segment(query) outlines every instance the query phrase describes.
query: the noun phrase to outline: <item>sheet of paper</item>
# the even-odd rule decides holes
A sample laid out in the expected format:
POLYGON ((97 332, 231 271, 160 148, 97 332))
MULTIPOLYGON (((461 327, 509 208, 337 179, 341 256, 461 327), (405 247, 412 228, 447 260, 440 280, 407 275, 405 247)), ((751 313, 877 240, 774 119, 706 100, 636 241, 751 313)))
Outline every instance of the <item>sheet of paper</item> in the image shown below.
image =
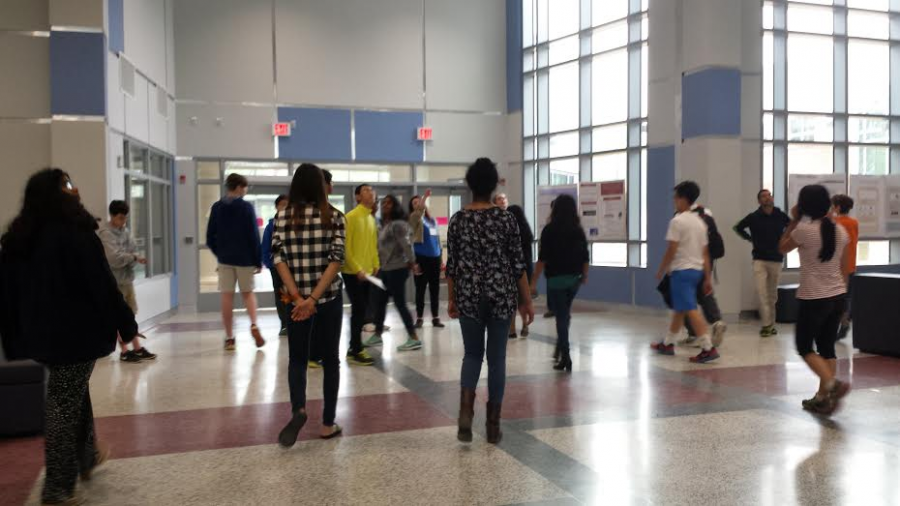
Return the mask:
POLYGON ((382 280, 376 277, 370 275, 366 275, 366 279, 368 282, 382 290, 386 290, 386 288, 382 280))

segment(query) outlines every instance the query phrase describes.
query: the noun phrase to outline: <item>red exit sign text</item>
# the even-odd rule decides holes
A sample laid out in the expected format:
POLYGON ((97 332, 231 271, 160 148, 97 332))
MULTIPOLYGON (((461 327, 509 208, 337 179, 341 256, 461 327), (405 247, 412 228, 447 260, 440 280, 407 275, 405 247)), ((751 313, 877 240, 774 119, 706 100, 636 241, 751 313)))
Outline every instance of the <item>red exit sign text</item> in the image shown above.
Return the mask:
POLYGON ((291 123, 287 122, 279 122, 273 124, 273 136, 280 137, 289 137, 291 134, 291 123))
POLYGON ((420 127, 417 131, 417 139, 420 141, 431 141, 433 138, 433 131, 431 127, 420 127))

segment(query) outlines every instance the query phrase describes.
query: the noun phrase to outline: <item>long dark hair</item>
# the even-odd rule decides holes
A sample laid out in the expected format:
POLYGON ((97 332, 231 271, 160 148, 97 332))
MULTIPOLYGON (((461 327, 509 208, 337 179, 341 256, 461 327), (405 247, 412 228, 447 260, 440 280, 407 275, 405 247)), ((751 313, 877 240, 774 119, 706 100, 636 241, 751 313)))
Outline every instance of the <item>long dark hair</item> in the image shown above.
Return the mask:
POLYGON ((48 223, 60 222, 85 231, 95 231, 98 227, 97 220, 84 208, 77 194, 66 193, 63 189, 70 180, 66 172, 58 168, 46 168, 31 176, 26 185, 22 207, 19 213, 10 224, 7 231, 0 239, 0 247, 3 253, 19 257, 29 255, 39 234, 48 223))
POLYGON ((582 230, 576 202, 572 196, 564 194, 558 196, 553 202, 549 224, 561 231, 569 232, 582 230))
POLYGON ((807 216, 813 220, 820 220, 821 248, 818 256, 821 262, 828 262, 833 258, 836 248, 836 230, 835 225, 827 216, 831 207, 831 202, 828 191, 823 185, 808 185, 801 189, 798 199, 798 209, 801 216, 807 216))
POLYGON ((304 163, 299 166, 294 175, 289 192, 289 201, 293 211, 293 225, 302 225, 305 206, 311 206, 319 210, 322 223, 326 226, 332 226, 333 209, 328 200, 325 189, 325 179, 321 169, 314 164, 304 163))
POLYGON ((515 217, 518 224, 520 236, 522 236, 523 242, 532 242, 534 236, 529 224, 525 216, 524 211, 520 205, 513 205, 508 207, 507 211, 511 213, 515 217))
POLYGON ((382 199, 391 203, 391 212, 389 216, 382 216, 382 220, 386 218, 389 221, 402 220, 406 219, 406 214, 401 204, 397 198, 393 194, 388 194, 382 199))

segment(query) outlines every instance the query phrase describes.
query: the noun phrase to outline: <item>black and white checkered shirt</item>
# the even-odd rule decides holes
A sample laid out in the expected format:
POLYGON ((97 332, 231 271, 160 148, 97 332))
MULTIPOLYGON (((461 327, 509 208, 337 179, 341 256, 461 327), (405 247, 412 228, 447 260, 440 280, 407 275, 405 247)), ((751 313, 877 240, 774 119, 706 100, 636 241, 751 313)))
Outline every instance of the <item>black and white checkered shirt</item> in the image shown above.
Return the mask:
MULTIPOLYGON (((300 294, 304 297, 309 297, 330 263, 338 262, 343 265, 345 254, 345 219, 343 214, 332 207, 332 226, 326 227, 322 222, 319 209, 307 206, 302 210, 305 214, 301 224, 294 224, 294 213, 293 206, 289 206, 286 210, 279 212, 275 219, 272 240, 273 265, 286 262, 291 271, 300 294)), ((340 295, 342 287, 341 275, 337 275, 318 302, 320 304, 331 301, 340 295)))

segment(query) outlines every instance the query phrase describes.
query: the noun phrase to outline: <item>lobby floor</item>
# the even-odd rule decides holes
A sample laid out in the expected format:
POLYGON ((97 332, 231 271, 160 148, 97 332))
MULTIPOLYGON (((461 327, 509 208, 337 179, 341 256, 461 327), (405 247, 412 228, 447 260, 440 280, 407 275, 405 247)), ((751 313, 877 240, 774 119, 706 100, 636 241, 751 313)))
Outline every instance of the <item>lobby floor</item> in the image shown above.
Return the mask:
MULTIPOLYGON (((792 326, 782 325, 779 337, 761 340, 753 323, 731 325, 718 361, 708 364, 689 364, 694 348, 679 347, 675 357, 656 356, 647 344, 663 335, 665 318, 636 312, 618 313, 577 303, 572 327, 574 371, 569 375, 551 370, 555 321, 538 316, 529 337, 509 342, 507 391, 503 407, 503 442, 495 447, 483 439, 485 388, 478 389, 475 442, 461 445, 455 439, 459 368, 463 350, 458 322, 434 330, 426 321, 423 350, 398 354, 393 348, 404 337, 397 314, 390 308, 388 323, 396 328, 375 351, 374 367, 342 367, 338 418, 345 435, 329 441, 316 438, 321 410, 321 370, 311 370, 308 390, 310 419, 297 444, 287 451, 276 444, 277 434, 290 415, 286 376, 287 340, 277 338, 277 317, 264 311, 260 324, 269 342, 260 351, 253 346, 246 318, 238 315, 238 351, 222 352, 222 330, 216 314, 180 314, 148 329, 145 343, 160 359, 138 364, 120 363, 118 355, 98 361, 90 384, 98 436, 112 446, 112 460, 82 489, 91 504, 215 505, 280 504, 599 504, 628 505, 763 504, 767 505, 900 504, 900 359, 854 354, 849 339, 838 345, 840 375, 855 385, 842 410, 830 419, 821 419, 801 410, 799 401, 816 389, 816 379, 794 352, 792 326)), ((39 504, 43 462, 42 438, 0 440, 0 504, 39 504)))

